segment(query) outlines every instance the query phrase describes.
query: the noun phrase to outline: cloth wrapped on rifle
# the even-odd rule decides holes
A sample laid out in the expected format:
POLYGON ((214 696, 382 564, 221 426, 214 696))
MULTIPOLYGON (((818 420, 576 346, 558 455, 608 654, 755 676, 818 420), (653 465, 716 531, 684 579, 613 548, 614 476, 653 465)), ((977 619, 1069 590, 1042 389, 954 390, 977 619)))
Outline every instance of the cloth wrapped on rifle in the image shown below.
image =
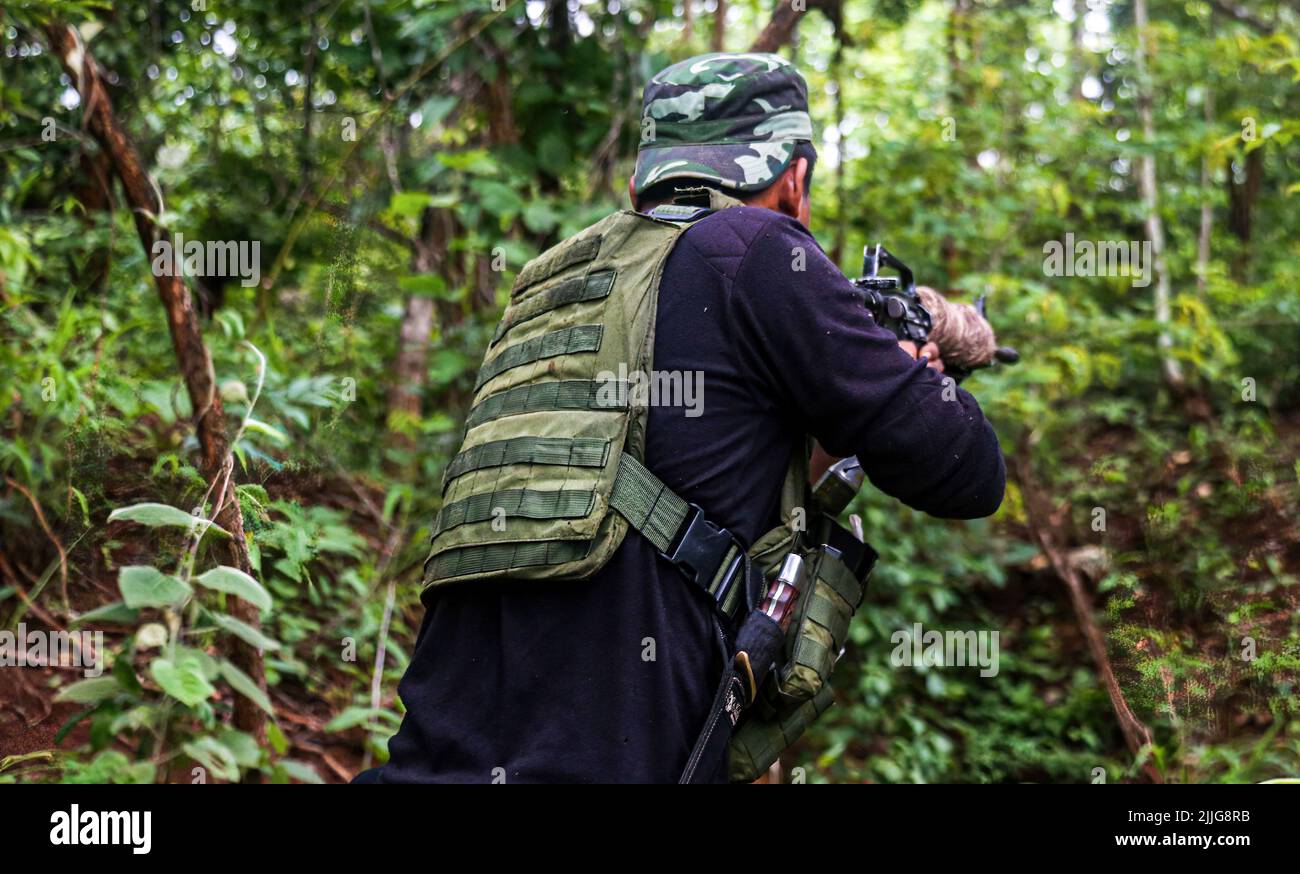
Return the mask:
POLYGON ((966 370, 972 370, 991 365, 998 348, 996 337, 991 325, 973 305, 951 302, 931 287, 917 286, 917 292, 932 318, 933 324, 929 339, 939 347, 944 363, 966 370))

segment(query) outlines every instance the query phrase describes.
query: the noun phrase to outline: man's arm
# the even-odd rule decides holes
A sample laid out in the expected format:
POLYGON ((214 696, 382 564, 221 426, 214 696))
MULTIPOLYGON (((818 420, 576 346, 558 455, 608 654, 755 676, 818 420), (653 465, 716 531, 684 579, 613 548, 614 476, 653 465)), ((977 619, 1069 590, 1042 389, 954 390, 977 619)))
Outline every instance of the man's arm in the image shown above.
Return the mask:
POLYGON ((810 432, 832 456, 857 455, 873 485, 913 507, 941 518, 975 518, 992 514, 1002 501, 1006 474, 997 438, 973 396, 899 348, 895 335, 875 325, 850 283, 827 258, 810 234, 794 220, 770 212, 761 232, 748 247, 732 288, 731 305, 737 350, 756 377, 756 391, 774 396, 779 407, 791 413, 793 426, 810 432))

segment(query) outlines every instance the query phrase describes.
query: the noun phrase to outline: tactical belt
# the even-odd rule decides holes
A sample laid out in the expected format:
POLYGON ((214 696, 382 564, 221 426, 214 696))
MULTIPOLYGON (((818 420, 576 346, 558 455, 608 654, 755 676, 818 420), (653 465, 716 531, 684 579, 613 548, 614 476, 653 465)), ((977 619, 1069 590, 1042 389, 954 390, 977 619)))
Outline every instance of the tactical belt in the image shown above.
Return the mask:
POLYGON ((699 506, 684 501, 630 454, 622 454, 609 505, 617 511, 691 581, 710 596, 722 612, 735 622, 746 605, 745 548, 729 531, 708 521, 699 506))

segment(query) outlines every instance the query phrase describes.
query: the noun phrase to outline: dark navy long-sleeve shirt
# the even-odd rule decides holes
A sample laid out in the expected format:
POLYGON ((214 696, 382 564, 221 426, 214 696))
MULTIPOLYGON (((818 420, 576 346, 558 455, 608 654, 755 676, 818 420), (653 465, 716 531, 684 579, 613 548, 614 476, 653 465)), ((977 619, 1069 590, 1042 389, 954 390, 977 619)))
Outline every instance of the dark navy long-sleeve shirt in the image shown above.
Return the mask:
MULTIPOLYGON (((974 518, 994 513, 1004 493, 1005 473, 997 438, 973 397, 899 349, 894 336, 874 323, 849 284, 799 222, 764 208, 736 207, 707 216, 685 231, 666 263, 660 289, 654 344, 654 369, 703 374, 703 393, 692 399, 700 408, 652 406, 648 418, 646 465, 674 490, 747 544, 778 523, 779 492, 788 463, 810 433, 834 456, 857 455, 873 485, 916 509, 947 518, 974 518)), ((607 566, 586 581, 482 581, 432 590, 418 643, 399 690, 407 712, 380 779, 393 782, 676 781, 706 716, 723 665, 713 638, 709 602, 641 536, 631 530, 607 566)), ((725 763, 717 763, 714 777, 725 780, 725 763)))

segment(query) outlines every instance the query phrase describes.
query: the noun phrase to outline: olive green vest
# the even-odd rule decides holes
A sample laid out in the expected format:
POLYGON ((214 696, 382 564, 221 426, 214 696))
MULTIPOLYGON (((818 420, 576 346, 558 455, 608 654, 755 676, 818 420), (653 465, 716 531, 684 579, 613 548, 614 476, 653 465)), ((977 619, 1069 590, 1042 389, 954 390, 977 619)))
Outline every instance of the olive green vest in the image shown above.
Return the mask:
MULTIPOLYGON (((428 587, 489 577, 519 579, 582 579, 602 568, 616 550, 631 524, 663 552, 692 510, 643 467, 647 407, 629 396, 629 374, 652 372, 653 335, 660 279, 669 254, 687 226, 691 214, 704 211, 668 205, 648 215, 625 210, 610 216, 530 261, 520 273, 479 372, 462 445, 446 469, 442 497, 423 578, 428 587)), ((710 209, 735 206, 739 202, 713 191, 710 209)))

